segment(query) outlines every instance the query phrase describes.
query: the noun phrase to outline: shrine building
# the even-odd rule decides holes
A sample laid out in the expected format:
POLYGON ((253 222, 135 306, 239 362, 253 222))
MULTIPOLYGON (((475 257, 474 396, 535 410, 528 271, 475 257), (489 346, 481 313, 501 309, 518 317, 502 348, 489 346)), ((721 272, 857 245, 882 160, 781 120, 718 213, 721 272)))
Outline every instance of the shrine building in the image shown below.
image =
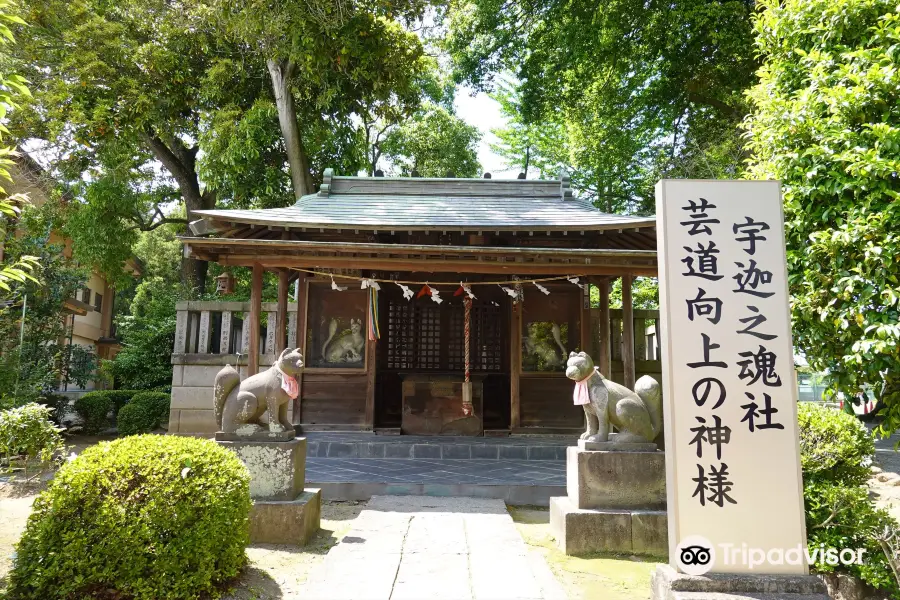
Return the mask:
POLYGON ((243 376, 268 367, 286 346, 301 348, 306 365, 290 415, 298 431, 350 431, 395 434, 477 436, 530 433, 575 434, 583 430, 584 412, 572 403, 572 382, 563 375, 569 351, 588 351, 603 374, 630 387, 643 373, 659 378, 658 312, 632 308, 632 279, 657 274, 656 218, 602 213, 587 201, 576 198, 566 176, 556 180, 356 177, 335 176, 329 168, 318 193, 305 196, 290 208, 194 211, 192 234, 183 238, 185 256, 252 271, 251 302, 183 302, 178 304, 170 433, 203 434, 215 431, 211 392, 215 373, 226 364, 240 367, 243 376), (277 302, 262 302, 264 272, 278 273, 277 302), (622 279, 622 309, 610 309, 610 288, 616 277, 622 279), (462 397, 468 371, 472 399, 462 397))

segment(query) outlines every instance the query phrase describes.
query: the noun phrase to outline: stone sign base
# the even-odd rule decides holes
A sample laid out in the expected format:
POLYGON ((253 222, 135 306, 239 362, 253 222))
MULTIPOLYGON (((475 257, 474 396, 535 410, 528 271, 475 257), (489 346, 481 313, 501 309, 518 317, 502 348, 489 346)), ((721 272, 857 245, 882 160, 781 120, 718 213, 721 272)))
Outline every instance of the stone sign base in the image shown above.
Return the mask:
POLYGON ((569 556, 596 552, 607 552, 659 556, 667 555, 667 520, 665 511, 608 509, 578 509, 568 497, 551 497, 550 502, 550 528, 562 551, 569 556))
POLYGON ((321 502, 321 490, 317 488, 308 488, 293 501, 274 501, 258 500, 254 501, 250 515, 250 543, 259 543, 305 545, 316 533, 320 526, 321 502))
POLYGON ((652 600, 741 600, 748 599, 819 600, 829 600, 825 584, 817 576, 805 575, 708 574, 701 576, 692 576, 679 573, 669 565, 658 565, 651 581, 652 591, 652 600))

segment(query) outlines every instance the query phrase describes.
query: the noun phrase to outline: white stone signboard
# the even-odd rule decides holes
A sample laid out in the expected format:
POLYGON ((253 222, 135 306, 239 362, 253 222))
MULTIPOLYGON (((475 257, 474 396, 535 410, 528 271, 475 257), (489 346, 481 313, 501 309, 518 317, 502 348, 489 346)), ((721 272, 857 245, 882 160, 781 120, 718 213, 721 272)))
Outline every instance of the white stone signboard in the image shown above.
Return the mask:
POLYGON ((656 186, 669 542, 671 565, 689 573, 693 562, 698 571, 773 574, 806 574, 805 533, 793 360, 780 183, 772 181, 725 181, 663 180, 656 186), (698 549, 697 540, 710 543, 712 558, 698 549))

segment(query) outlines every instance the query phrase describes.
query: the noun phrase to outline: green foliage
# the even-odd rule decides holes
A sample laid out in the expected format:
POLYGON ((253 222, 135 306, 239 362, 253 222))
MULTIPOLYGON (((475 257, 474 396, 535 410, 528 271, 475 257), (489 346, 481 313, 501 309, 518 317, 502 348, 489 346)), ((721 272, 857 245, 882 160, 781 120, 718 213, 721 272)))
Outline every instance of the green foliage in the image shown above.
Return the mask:
POLYGON ((424 177, 445 177, 450 171, 457 177, 479 177, 481 168, 477 155, 477 145, 480 139, 480 133, 446 108, 436 105, 429 105, 413 118, 390 133, 382 145, 384 156, 391 162, 398 174, 409 176, 414 170, 424 177))
POLYGON ((44 464, 49 463, 63 450, 64 446, 60 431, 51 420, 52 408, 38 404, 31 403, 20 407, 0 411, 0 454, 9 466, 12 457, 23 457, 27 465, 27 460, 37 458, 44 464))
POLYGON ((801 403, 798 410, 801 456, 801 463, 805 483, 810 483, 823 481, 847 486, 856 487, 864 485, 870 476, 868 466, 874 457, 875 449, 873 437, 859 420, 845 413, 806 403, 801 403))
MULTIPOLYGON (((634 309, 644 309, 651 310, 659 308, 659 296, 658 279, 651 277, 635 277, 632 282, 632 301, 634 309)), ((622 280, 618 278, 613 281, 610 291, 610 308, 622 308, 622 280)), ((591 307, 599 307, 599 288, 594 284, 591 289, 591 307)))
POLYGON ((900 254, 900 240, 896 225, 900 217, 898 174, 900 170, 900 113, 896 95, 900 82, 900 19, 894 2, 883 0, 800 0, 766 1, 754 19, 758 50, 763 59, 758 84, 748 93, 754 109, 746 124, 749 148, 754 152, 749 174, 756 179, 780 179, 783 185, 794 342, 815 370, 828 371, 832 389, 853 398, 867 385, 886 403, 884 431, 891 432, 900 425, 900 264, 893 258, 900 254))
POLYGON ((117 331, 121 339, 122 349, 113 360, 104 362, 103 371, 111 375, 119 386, 130 389, 153 389, 170 385, 172 376, 171 355, 174 344, 176 321, 175 304, 178 298, 177 287, 159 277, 152 277, 140 282, 131 307, 131 315, 122 316, 117 321, 117 331))
POLYGON ((506 79, 502 79, 492 97, 500 104, 500 109, 507 122, 504 127, 490 130, 497 138, 499 142, 490 144, 492 151, 505 159, 506 168, 518 169, 527 176, 532 168, 537 172, 537 176, 544 179, 558 178, 561 170, 568 169, 570 161, 568 142, 564 119, 557 111, 548 111, 537 121, 528 121, 525 117, 520 93, 517 85, 506 79))
POLYGON ((13 257, 35 255, 43 266, 41 285, 31 280, 18 286, 9 298, 10 304, 0 310, 0 397, 11 398, 15 404, 36 401, 45 393, 56 389, 60 382, 68 381, 82 387, 92 378, 96 367, 96 358, 91 349, 77 345, 68 345, 65 304, 87 280, 87 273, 64 257, 61 246, 51 243, 51 231, 60 219, 59 206, 51 201, 40 207, 30 206, 23 210, 17 228, 17 236, 9 239, 5 250, 13 257), (24 344, 19 344, 20 335, 23 331, 22 320, 23 307, 25 309, 24 344))
POLYGON ((552 146, 573 167, 572 184, 606 212, 652 210, 653 186, 660 176, 718 177, 737 173, 744 158, 738 125, 747 109, 743 93, 758 65, 752 46, 751 16, 755 3, 749 0, 710 2, 703 0, 660 3, 631 0, 600 2, 592 0, 454 0, 447 11, 445 23, 449 32, 445 47, 453 61, 457 81, 466 81, 478 88, 490 88, 498 74, 510 72, 520 84, 522 123, 561 123, 565 125, 566 144, 552 146))
POLYGON ((111 426, 110 415, 113 410, 113 402, 111 397, 101 391, 89 392, 76 399, 74 403, 74 410, 80 416, 83 421, 82 426, 84 432, 88 434, 98 434, 111 426))
POLYGON ((249 474, 236 455, 209 440, 169 436, 144 435, 125 438, 93 446, 60 469, 46 491, 38 496, 17 550, 17 558, 9 579, 10 596, 23 599, 109 597, 184 599, 216 594, 220 584, 237 575, 246 562, 244 548, 249 538, 249 474))
POLYGON ((896 595, 900 592, 891 569, 878 540, 886 531, 896 530, 897 525, 884 510, 876 509, 865 485, 869 475, 869 469, 875 450, 872 436, 858 419, 845 413, 816 404, 800 403, 798 407, 801 460, 804 484, 804 497, 808 546, 813 549, 823 544, 827 548, 864 548, 866 552, 863 565, 834 566, 819 560, 814 567, 821 572, 845 571, 861 579, 871 586, 896 595))
POLYGON ((133 399, 120 410, 117 417, 117 427, 120 435, 126 436, 149 433, 157 429, 164 420, 168 421, 170 402, 170 394, 158 392, 141 392, 134 395, 133 399))

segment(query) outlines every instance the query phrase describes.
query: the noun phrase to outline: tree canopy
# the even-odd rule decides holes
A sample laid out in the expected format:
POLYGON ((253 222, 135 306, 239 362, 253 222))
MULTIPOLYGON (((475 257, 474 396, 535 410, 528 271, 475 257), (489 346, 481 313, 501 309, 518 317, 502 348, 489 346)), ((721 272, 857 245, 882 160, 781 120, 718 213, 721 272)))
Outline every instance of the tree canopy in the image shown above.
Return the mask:
POLYGON ((754 110, 745 123, 752 157, 750 176, 780 179, 783 185, 794 340, 814 369, 829 370, 836 389, 855 395, 867 383, 890 404, 885 429, 892 431, 900 424, 900 281, 898 221, 900 214, 900 105, 896 99, 900 83, 900 20, 895 3, 883 0, 764 0, 754 22, 758 50, 764 58, 757 83, 748 94, 754 110))
POLYGON ((499 73, 510 72, 520 82, 521 116, 528 125, 548 120, 565 122, 573 184, 605 210, 645 211, 651 208, 654 182, 661 176, 712 177, 738 173, 743 156, 737 124, 747 111, 743 93, 757 65, 753 50, 750 17, 754 4, 751 0, 704 1, 692 0, 672 4, 634 0, 615 2, 584 0, 455 0, 445 15, 449 34, 446 43, 458 81, 466 81, 480 89, 491 89, 499 73))

